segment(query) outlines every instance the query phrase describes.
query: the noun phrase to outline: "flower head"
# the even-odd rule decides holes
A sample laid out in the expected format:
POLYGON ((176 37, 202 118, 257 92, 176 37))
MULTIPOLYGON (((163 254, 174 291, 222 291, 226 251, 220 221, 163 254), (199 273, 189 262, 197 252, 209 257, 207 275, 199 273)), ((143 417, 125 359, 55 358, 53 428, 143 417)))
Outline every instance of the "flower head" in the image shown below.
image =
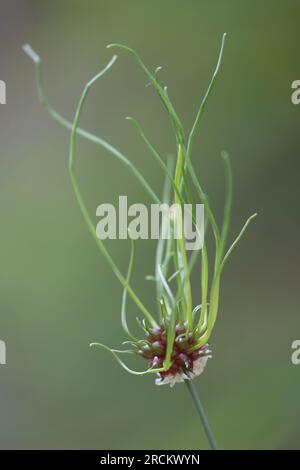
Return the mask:
MULTIPOLYGON (((155 380, 157 385, 171 384, 171 386, 176 383, 191 379, 199 375, 203 372, 207 361, 210 356, 210 352, 208 344, 201 347, 197 347, 197 336, 193 333, 188 333, 186 325, 177 323, 175 327, 175 334, 172 351, 170 367, 158 373, 159 378, 155 380)), ((139 354, 148 361, 149 368, 163 368, 166 357, 167 343, 166 326, 162 325, 158 327, 149 329, 146 336, 147 340, 143 343, 138 351, 139 354)))

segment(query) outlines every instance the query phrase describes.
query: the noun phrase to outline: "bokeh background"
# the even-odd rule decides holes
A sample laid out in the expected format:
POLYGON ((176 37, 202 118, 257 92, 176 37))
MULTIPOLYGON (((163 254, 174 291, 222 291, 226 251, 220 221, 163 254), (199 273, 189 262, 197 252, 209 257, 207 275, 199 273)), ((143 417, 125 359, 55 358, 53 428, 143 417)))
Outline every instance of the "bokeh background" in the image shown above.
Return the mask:
MULTIPOLYGON (((291 364, 291 342, 300 338, 299 299, 299 161, 300 149, 299 130, 300 108, 291 104, 291 82, 300 78, 299 31, 300 3, 293 0, 228 0, 223 2, 215 0, 51 0, 0 0, 0 78, 7 83, 7 105, 0 105, 0 212, 1 216, 0 245, 0 338, 7 343, 7 366, 0 366, 0 448, 136 449, 207 448, 205 439, 184 385, 172 388, 155 386, 152 378, 127 375, 107 352, 89 349, 88 344, 96 339, 117 348, 124 339, 120 323, 121 287, 99 254, 82 220, 71 189, 67 171, 68 133, 49 118, 37 101, 33 65, 20 49, 28 41, 44 59, 46 91, 51 104, 66 117, 72 117, 84 84, 108 61, 112 53, 104 47, 110 42, 122 42, 137 49, 149 67, 164 66, 161 76, 188 130, 215 65, 222 33, 227 30, 228 36, 221 73, 195 141, 193 161, 217 213, 221 214, 224 190, 221 150, 226 148, 231 154, 235 176, 235 197, 231 238, 237 233, 247 216, 256 211, 260 214, 227 265, 222 285, 220 314, 212 339, 213 357, 197 385, 221 448, 240 449, 300 448, 300 367, 291 364)), ((174 152, 173 137, 161 106, 139 69, 128 55, 120 53, 118 63, 90 94, 82 124, 114 144, 136 164, 158 192, 161 188, 163 177, 125 115, 135 115, 164 155, 174 152)), ((131 202, 150 202, 140 185, 122 165, 105 151, 81 141, 79 170, 82 187, 92 215, 100 202, 116 202, 120 194, 127 194, 131 202)), ((153 288, 143 277, 153 271, 153 247, 151 242, 139 242, 133 283, 149 307, 154 309, 153 288)), ((108 247, 125 271, 130 245, 125 241, 108 243, 108 247)), ((196 299, 199 294, 199 268, 194 283, 196 299)), ((134 320, 137 312, 131 304, 130 314, 134 320)), ((135 366, 144 368, 142 359, 135 366)))

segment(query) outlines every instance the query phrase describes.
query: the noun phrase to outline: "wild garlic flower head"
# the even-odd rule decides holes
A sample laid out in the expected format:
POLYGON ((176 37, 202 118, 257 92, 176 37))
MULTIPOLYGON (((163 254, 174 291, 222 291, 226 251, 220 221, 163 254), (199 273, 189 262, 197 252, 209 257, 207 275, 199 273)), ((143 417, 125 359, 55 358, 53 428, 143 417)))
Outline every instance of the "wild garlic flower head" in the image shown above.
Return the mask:
MULTIPOLYGON (((177 323, 175 327, 175 334, 171 358, 171 364, 169 369, 158 372, 159 378, 154 382, 158 385, 170 384, 172 386, 179 382, 192 379, 202 373, 205 367, 207 361, 210 356, 210 352, 208 344, 201 347, 197 347, 197 337, 195 333, 188 333, 187 325, 177 323)), ((166 357, 167 341, 167 334, 165 325, 154 328, 149 328, 146 334, 147 341, 140 344, 139 354, 148 361, 149 368, 163 368, 164 362, 166 357)))

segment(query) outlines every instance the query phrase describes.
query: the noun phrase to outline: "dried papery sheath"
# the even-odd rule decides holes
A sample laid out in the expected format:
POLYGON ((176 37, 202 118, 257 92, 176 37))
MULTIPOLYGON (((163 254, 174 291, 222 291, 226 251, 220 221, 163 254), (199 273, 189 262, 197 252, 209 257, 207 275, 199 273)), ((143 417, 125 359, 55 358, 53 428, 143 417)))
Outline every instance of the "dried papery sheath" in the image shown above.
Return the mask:
MULTIPOLYGON (((117 56, 113 56, 108 65, 85 85, 72 123, 59 114, 48 102, 44 90, 41 58, 28 44, 23 49, 35 64, 39 100, 49 114, 60 124, 70 131, 69 169, 72 186, 83 217, 100 252, 122 285, 121 321, 124 332, 128 338, 124 343, 126 349, 113 349, 99 342, 91 343, 91 346, 98 346, 110 352, 126 371, 135 375, 156 374, 156 385, 168 384, 172 386, 177 383, 186 382, 212 448, 216 449, 216 443, 210 428, 201 403, 193 385, 192 380, 203 372, 211 352, 208 344, 218 315, 220 283, 224 267, 230 255, 240 240, 249 224, 256 214, 248 218, 237 237, 228 245, 228 238, 232 207, 233 181, 228 152, 220 152, 225 168, 226 190, 223 219, 220 224, 215 216, 207 196, 199 180, 193 165, 193 143, 209 96, 212 91, 220 69, 226 35, 224 33, 222 40, 216 67, 206 92, 201 103, 190 132, 186 135, 181 121, 170 98, 166 87, 161 86, 158 76, 159 66, 153 73, 148 69, 134 50, 121 44, 113 44, 107 47, 119 49, 131 55, 147 78, 147 85, 151 85, 168 116, 174 136, 176 157, 175 162, 165 159, 147 137, 138 121, 132 118, 128 118, 135 126, 146 147, 147 152, 160 169, 165 179, 162 197, 158 196, 141 172, 130 159, 108 142, 79 127, 81 114, 90 90, 100 78, 104 76, 116 61, 117 56), (117 158, 142 186, 150 198, 151 203, 174 205, 175 209, 164 216, 154 262, 154 272, 147 278, 154 282, 153 299, 157 305, 156 313, 146 307, 131 285, 131 278, 134 266, 135 248, 133 239, 131 243, 131 251, 127 273, 123 274, 108 251, 103 241, 97 237, 94 225, 83 198, 76 174, 77 136, 88 140, 105 149, 109 155, 117 158), (180 210, 185 205, 192 207, 196 202, 204 205, 206 225, 202 249, 189 253, 186 248, 182 224, 180 225, 180 210), (127 301, 129 297, 139 311, 138 323, 140 330, 139 334, 133 334, 127 318, 127 301), (146 366, 140 371, 133 370, 120 358, 124 355, 134 355, 143 359, 146 366), (196 291, 192 292, 191 276, 198 259, 201 273, 196 291), (207 250, 207 239, 212 236, 214 241, 213 250, 207 250), (164 235, 169 229, 171 235, 168 240, 164 235), (182 233, 177 237, 178 226, 182 233)), ((192 210, 191 215, 195 231, 201 233, 192 210)))

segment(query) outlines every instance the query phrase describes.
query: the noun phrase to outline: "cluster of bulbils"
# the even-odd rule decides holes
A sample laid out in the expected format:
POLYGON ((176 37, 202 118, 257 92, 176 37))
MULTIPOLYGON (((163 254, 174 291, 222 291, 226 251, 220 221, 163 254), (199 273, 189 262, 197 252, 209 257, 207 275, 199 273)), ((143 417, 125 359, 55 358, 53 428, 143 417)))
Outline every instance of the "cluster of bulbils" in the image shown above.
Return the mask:
MULTIPOLYGON (((188 333, 186 325, 177 322, 175 330, 175 334, 171 359, 171 365, 168 370, 162 371, 158 373, 159 378, 156 379, 156 385, 170 384, 171 386, 179 382, 186 380, 190 380, 199 375, 203 372, 207 361, 211 356, 208 343, 197 349, 197 335, 193 332, 188 333)), ((154 328, 150 328, 146 330, 146 340, 138 351, 139 355, 148 360, 149 368, 162 368, 165 358, 167 345, 166 328, 163 324, 154 328)))

